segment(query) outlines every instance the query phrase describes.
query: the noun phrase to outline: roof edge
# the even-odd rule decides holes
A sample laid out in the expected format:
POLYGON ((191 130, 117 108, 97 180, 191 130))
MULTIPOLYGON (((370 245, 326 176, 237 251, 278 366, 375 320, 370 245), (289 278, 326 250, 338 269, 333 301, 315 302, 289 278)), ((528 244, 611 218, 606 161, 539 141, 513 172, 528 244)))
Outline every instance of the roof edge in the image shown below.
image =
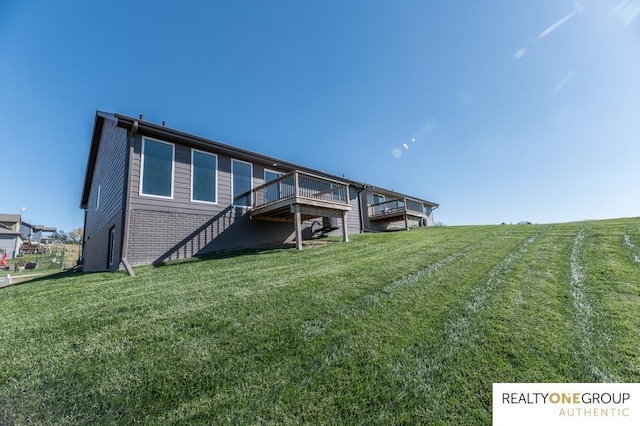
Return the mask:
POLYGON ((242 148, 230 145, 206 138, 143 120, 116 113, 114 116, 119 127, 131 130, 136 126, 136 132, 151 137, 156 137, 164 140, 168 142, 176 142, 200 148, 214 148, 218 151, 236 159, 243 160, 264 162, 273 164, 278 167, 289 171, 298 170, 327 177, 347 183, 349 180, 337 175, 304 166, 284 160, 272 157, 242 148))
POLYGON ((85 176, 80 208, 86 209, 89 201, 90 192, 103 126, 105 120, 115 121, 117 126, 130 131, 133 130, 149 136, 202 148, 213 148, 233 158, 252 161, 257 160, 273 164, 279 168, 307 172, 336 179, 358 188, 371 188, 397 197, 409 197, 426 204, 433 208, 437 208, 439 204, 403 193, 349 179, 294 163, 275 158, 199 136, 140 119, 117 113, 110 113, 97 110, 96 114, 85 176))
POLYGON ((83 209, 87 208, 90 193, 91 183, 93 179, 93 175, 95 170, 95 165, 97 158, 102 131, 105 120, 116 120, 115 115, 97 110, 99 111, 96 111, 94 125, 88 157, 81 199, 79 207, 83 209))

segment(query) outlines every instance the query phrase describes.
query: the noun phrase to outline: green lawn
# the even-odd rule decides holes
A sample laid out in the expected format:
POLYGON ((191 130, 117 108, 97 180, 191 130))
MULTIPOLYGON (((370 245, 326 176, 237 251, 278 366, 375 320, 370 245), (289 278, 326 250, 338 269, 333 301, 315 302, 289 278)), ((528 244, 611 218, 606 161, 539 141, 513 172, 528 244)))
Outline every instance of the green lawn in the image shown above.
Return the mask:
POLYGON ((453 424, 490 424, 492 382, 640 382, 640 218, 551 225, 533 225, 424 228, 405 232, 353 236, 351 243, 316 247, 299 252, 292 250, 256 251, 137 269, 135 278, 121 273, 65 273, 0 290, 0 424, 453 424))

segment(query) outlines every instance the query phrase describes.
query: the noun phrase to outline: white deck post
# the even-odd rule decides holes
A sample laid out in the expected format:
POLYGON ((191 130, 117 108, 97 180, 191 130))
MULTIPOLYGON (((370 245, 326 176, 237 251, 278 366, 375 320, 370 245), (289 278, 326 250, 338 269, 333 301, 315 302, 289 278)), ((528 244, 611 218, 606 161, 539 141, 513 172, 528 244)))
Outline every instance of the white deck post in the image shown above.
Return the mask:
POLYGON ((297 203, 294 206, 295 211, 294 212, 294 217, 296 240, 296 249, 298 250, 302 250, 302 237, 301 220, 301 216, 300 207, 297 203))
POLYGON ((343 242, 345 242, 345 243, 349 241, 348 235, 347 222, 347 211, 343 211, 342 214, 342 222, 343 242))

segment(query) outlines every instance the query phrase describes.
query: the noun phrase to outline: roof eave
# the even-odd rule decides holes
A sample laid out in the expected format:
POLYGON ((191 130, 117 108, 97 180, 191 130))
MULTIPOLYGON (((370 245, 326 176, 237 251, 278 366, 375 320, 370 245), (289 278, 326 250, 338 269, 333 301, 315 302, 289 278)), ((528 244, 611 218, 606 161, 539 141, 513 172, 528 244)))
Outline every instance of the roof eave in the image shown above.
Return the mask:
POLYGON ((415 200, 427 205, 432 208, 436 208, 440 205, 428 200, 424 199, 385 188, 363 183, 359 182, 352 182, 361 188, 365 188, 370 190, 374 192, 379 192, 383 195, 386 195, 394 197, 401 198, 407 197, 415 200))
POLYGON ((170 142, 175 142, 192 147, 209 149, 214 148, 217 152, 239 160, 267 163, 286 171, 290 171, 297 170, 327 177, 337 180, 341 180, 347 183, 347 180, 338 176, 272 157, 205 138, 142 120, 116 113, 114 116, 117 120, 117 125, 123 129, 130 130, 134 128, 134 123, 137 123, 137 132, 150 137, 155 137, 170 142))
POLYGON ((265 162, 286 171, 298 170, 319 175, 338 179, 358 189, 369 188, 380 191, 393 196, 413 198, 436 209, 439 205, 430 201, 352 180, 341 178, 331 174, 243 149, 198 136, 132 117, 116 113, 114 114, 96 111, 96 116, 87 166, 80 208, 87 209, 92 180, 104 122, 107 119, 115 121, 117 126, 130 131, 136 127, 136 131, 144 135, 199 148, 214 148, 221 153, 240 160, 265 162))

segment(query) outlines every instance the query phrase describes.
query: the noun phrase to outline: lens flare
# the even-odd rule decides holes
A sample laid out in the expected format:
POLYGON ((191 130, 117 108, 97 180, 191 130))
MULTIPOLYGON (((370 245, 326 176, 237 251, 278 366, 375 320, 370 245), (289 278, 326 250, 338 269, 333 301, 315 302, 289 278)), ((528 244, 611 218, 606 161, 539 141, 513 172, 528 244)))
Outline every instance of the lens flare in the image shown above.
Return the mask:
POLYGON ((611 16, 612 15, 618 18, 623 26, 627 26, 631 24, 640 14, 640 0, 624 0, 616 6, 611 12, 611 16))
POLYGON ((424 131, 428 134, 429 134, 435 131, 437 127, 437 123, 436 119, 432 118, 431 118, 429 119, 428 119, 424 126, 424 131))
POLYGON ((572 2, 575 10, 579 13, 583 13, 584 12, 584 8, 581 3, 577 0, 576 0, 572 2))
POLYGON ((568 72, 564 77, 556 86, 553 91, 554 95, 558 93, 572 80, 574 76, 574 72, 568 72))
POLYGON ((570 19, 577 13, 577 10, 575 10, 563 18, 553 24, 547 28, 538 35, 537 39, 540 40, 545 37, 546 37, 554 31, 564 24, 570 19))
POLYGON ((392 152, 393 157, 398 158, 400 158, 402 155, 402 151, 398 148, 394 148, 392 152))
POLYGON ((403 147, 407 150, 409 149, 409 146, 405 143, 403 143, 403 147))
POLYGON ((514 52, 513 56, 513 60, 518 60, 522 58, 527 52, 526 48, 521 48, 514 52))
POLYGON ((630 0, 623 0, 611 11, 611 15, 615 15, 614 16, 620 13, 625 6, 627 6, 630 0))

